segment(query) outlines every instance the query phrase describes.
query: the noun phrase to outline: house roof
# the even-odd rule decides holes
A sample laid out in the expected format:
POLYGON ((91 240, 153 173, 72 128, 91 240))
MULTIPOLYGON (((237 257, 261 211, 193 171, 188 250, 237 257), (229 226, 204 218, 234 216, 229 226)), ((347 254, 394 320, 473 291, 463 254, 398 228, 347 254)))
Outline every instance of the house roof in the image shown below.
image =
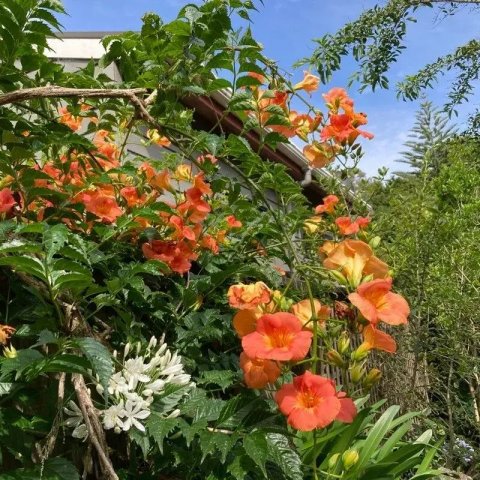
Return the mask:
MULTIPOLYGON (((239 134, 243 131, 243 122, 233 113, 224 114, 230 97, 228 91, 219 91, 210 96, 188 96, 182 100, 185 105, 194 110, 194 120, 199 128, 211 130, 216 124, 219 132, 239 134)), ((47 53, 49 57, 57 59, 82 60, 98 59, 106 52, 100 40, 108 35, 115 34, 122 32, 63 32, 56 38, 49 39, 50 52, 47 53)), ((305 175, 309 168, 308 162, 298 147, 291 143, 278 144, 276 150, 264 145, 260 153, 262 158, 284 165, 291 176, 300 183, 305 179, 305 175)), ((303 187, 305 194, 310 201, 318 203, 326 193, 318 183, 307 181, 303 187)), ((253 130, 242 134, 254 150, 258 150, 260 143, 260 135, 253 130)), ((325 170, 315 169, 314 172, 317 177, 327 177, 331 175, 325 170)))

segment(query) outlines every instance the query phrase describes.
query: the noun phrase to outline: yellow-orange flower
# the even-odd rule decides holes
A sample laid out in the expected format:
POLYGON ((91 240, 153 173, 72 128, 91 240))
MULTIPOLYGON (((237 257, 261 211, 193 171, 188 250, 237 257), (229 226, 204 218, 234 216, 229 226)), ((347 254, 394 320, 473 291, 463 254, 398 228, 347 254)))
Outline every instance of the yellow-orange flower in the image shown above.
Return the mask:
POLYGON ((339 201, 339 198, 335 195, 329 195, 323 198, 323 204, 319 205, 315 208, 315 212, 316 214, 327 213, 333 213, 335 209, 335 207, 339 201))
POLYGON ((309 144, 305 146, 303 150, 303 154, 313 167, 318 168, 322 168, 331 163, 334 159, 339 150, 339 147, 335 145, 332 145, 326 142, 314 142, 313 144, 309 144))
MULTIPOLYGON (((291 311, 302 323, 304 328, 308 329, 313 330, 313 325, 312 318, 313 316, 312 303, 309 299, 305 299, 295 304, 291 307, 291 311)), ((331 311, 329 307, 325 305, 322 305, 320 301, 316 299, 313 300, 315 314, 317 318, 318 323, 320 327, 323 327, 325 323, 330 316, 331 311)))
POLYGON ((349 114, 353 113, 354 102, 348 95, 345 89, 336 87, 331 89, 330 91, 322 95, 329 109, 333 113, 338 113, 339 109, 343 109, 345 113, 349 114))
POLYGON ((184 181, 192 181, 193 178, 192 169, 191 165, 184 164, 180 164, 176 169, 173 175, 174 178, 179 181, 183 180, 184 181))
POLYGON ((0 324, 0 344, 5 345, 10 337, 16 330, 16 329, 8 325, 4 325, 0 324))
POLYGON ((323 263, 324 267, 328 269, 340 271, 353 286, 357 286, 364 275, 372 275, 372 278, 388 278, 388 265, 374 256, 371 248, 364 242, 357 240, 345 240, 336 245, 331 242, 326 242, 321 250, 327 254, 323 263))
POLYGON ((311 93, 317 90, 319 85, 319 78, 312 74, 307 71, 304 71, 304 79, 293 87, 294 90, 299 90, 304 89, 307 93, 311 93))
POLYGON ((235 330, 240 338, 253 332, 256 330, 256 324, 258 319, 263 313, 259 310, 253 309, 245 309, 237 312, 233 319, 233 325, 235 330))
POLYGON ((246 285, 241 283, 240 284, 232 285, 229 289, 227 295, 230 304, 233 308, 242 309, 253 309, 260 305, 269 303, 271 299, 271 291, 265 283, 261 282, 257 282, 255 283, 246 285))
POLYGON ((305 220, 303 228, 305 232, 309 234, 313 234, 317 232, 319 230, 320 226, 323 222, 323 221, 322 217, 318 216, 314 216, 305 220))
POLYGON ((165 136, 160 135, 160 133, 155 129, 150 129, 147 131, 147 135, 148 139, 159 146, 164 147, 168 147, 171 145, 171 141, 165 136))
POLYGON ((369 325, 364 328, 363 332, 364 340, 364 344, 367 348, 381 350, 390 353, 395 353, 397 349, 397 346, 394 338, 385 332, 382 331, 372 325, 369 325))
POLYGON ((382 321, 391 325, 398 325, 407 323, 410 310, 408 303, 401 295, 391 292, 392 284, 392 278, 385 279, 376 279, 359 285, 356 292, 350 294, 348 298, 352 304, 358 308, 361 313, 371 324, 375 325, 382 321))

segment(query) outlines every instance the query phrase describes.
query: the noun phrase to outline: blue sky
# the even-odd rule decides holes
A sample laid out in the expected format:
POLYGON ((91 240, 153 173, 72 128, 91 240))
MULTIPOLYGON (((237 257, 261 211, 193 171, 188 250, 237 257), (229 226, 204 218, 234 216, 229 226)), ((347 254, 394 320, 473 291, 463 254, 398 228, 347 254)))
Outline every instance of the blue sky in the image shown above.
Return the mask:
MULTIPOLYGON (((252 15, 254 36, 264 45, 266 54, 277 61, 284 70, 293 71, 291 67, 294 62, 312 52, 314 45, 311 40, 329 32, 333 33, 346 22, 353 20, 365 9, 379 2, 372 0, 264 0, 264 7, 258 2, 259 12, 252 15)), ((404 102, 397 100, 393 89, 360 93, 352 87, 349 92, 356 102, 358 110, 368 113, 369 121, 368 130, 375 134, 375 139, 364 144, 365 156, 359 166, 368 174, 373 175, 381 165, 397 170, 402 168, 402 164, 395 164, 413 122, 419 102, 404 102)), ((414 73, 417 69, 479 35, 480 14, 474 12, 467 6, 454 16, 442 20, 435 10, 423 9, 418 22, 409 24, 407 40, 407 49, 390 71, 389 76, 392 85, 406 74, 414 73)), ((180 8, 188 0, 63 0, 69 16, 61 19, 66 31, 95 31, 138 30, 141 24, 141 16, 148 11, 154 11, 167 21, 173 19, 180 8)), ((444 76, 435 88, 427 93, 427 98, 440 106, 445 99, 451 80, 451 76, 444 76)), ((350 61, 346 61, 341 71, 333 78, 332 85, 344 87, 355 65, 350 61)), ((480 105, 480 93, 478 89, 470 104, 458 108, 459 116, 456 122, 465 122, 468 112, 473 110, 472 103, 480 105)), ((317 93, 312 97, 312 101, 322 107, 321 94, 317 93)), ((302 70, 294 72, 294 79, 302 78, 302 70)))

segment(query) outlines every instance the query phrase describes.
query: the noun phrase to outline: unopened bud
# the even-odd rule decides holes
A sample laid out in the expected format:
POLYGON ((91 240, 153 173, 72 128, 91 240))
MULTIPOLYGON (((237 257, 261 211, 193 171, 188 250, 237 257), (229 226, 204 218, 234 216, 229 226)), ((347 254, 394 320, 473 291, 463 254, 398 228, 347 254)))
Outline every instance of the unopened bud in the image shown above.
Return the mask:
POLYGON ((193 305, 193 310, 197 311, 198 310, 200 309, 203 303, 203 296, 198 296, 194 304, 193 305))
POLYGON ((4 357, 11 359, 16 358, 17 356, 17 351, 13 345, 9 346, 11 347, 4 347, 4 351, 3 353, 4 357))
POLYGON ((180 414, 181 413, 180 409, 176 409, 172 411, 167 417, 168 418, 177 418, 180 414))
POLYGON ((362 379, 365 374, 365 369, 364 369, 362 364, 356 364, 349 368, 350 374, 351 379, 353 383, 358 383, 362 379))
POLYGON ((350 344, 350 338, 347 332, 343 332, 338 341, 338 350, 342 355, 346 353, 349 348, 350 344))
POLYGON ((367 283, 373 280, 374 278, 373 274, 370 274, 364 277, 363 278, 361 282, 361 284, 367 283))
POLYGON ((358 461, 359 459, 359 455, 358 451, 351 449, 353 450, 348 450, 342 455, 342 459, 345 469, 348 470, 354 466, 358 461))
POLYGON ((337 453, 333 455, 332 455, 328 461, 328 468, 329 470, 333 470, 336 466, 339 460, 341 454, 337 453))
POLYGON ((336 280, 342 285, 346 286, 348 285, 348 281, 346 278, 340 271, 336 270, 330 270, 329 272, 332 277, 336 280))
POLYGON ((368 355, 371 349, 372 348, 370 344, 366 342, 363 342, 356 350, 352 352, 351 357, 352 361, 360 361, 366 358, 368 355))
POLYGON ((333 349, 328 352, 326 356, 328 361, 332 364, 337 366, 341 368, 345 368, 346 364, 346 363, 340 354, 340 353, 333 349))
POLYGON ((382 376, 382 372, 379 369, 373 368, 366 376, 363 383, 366 388, 370 388, 377 383, 378 383, 382 376))
POLYGON ((374 249, 378 247, 381 241, 381 237, 377 236, 375 236, 370 240, 369 244, 372 249, 374 249))

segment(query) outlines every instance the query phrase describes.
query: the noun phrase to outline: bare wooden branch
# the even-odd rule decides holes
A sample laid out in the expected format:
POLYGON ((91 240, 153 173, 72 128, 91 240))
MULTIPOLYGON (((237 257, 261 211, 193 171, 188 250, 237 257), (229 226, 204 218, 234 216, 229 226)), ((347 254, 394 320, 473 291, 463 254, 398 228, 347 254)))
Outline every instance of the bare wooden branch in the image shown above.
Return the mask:
POLYGON ((42 98, 123 98, 131 100, 134 97, 138 99, 137 95, 147 94, 147 90, 142 88, 124 89, 92 89, 70 88, 52 85, 50 86, 22 89, 6 93, 0 96, 0 106, 31 100, 42 98))
POLYGON ((79 374, 72 374, 72 381, 77 397, 79 405, 83 415, 89 436, 89 440, 94 446, 98 456, 103 474, 103 478, 107 480, 119 480, 119 479, 113 467, 108 451, 108 446, 106 441, 105 434, 92 401, 86 385, 83 376, 79 374))
POLYGON ((44 440, 43 447, 40 442, 35 445, 36 449, 36 460, 42 463, 46 461, 50 456, 52 454, 55 447, 60 425, 64 399, 65 385, 66 373, 62 372, 59 376, 58 381, 57 406, 57 412, 50 431, 44 440))

